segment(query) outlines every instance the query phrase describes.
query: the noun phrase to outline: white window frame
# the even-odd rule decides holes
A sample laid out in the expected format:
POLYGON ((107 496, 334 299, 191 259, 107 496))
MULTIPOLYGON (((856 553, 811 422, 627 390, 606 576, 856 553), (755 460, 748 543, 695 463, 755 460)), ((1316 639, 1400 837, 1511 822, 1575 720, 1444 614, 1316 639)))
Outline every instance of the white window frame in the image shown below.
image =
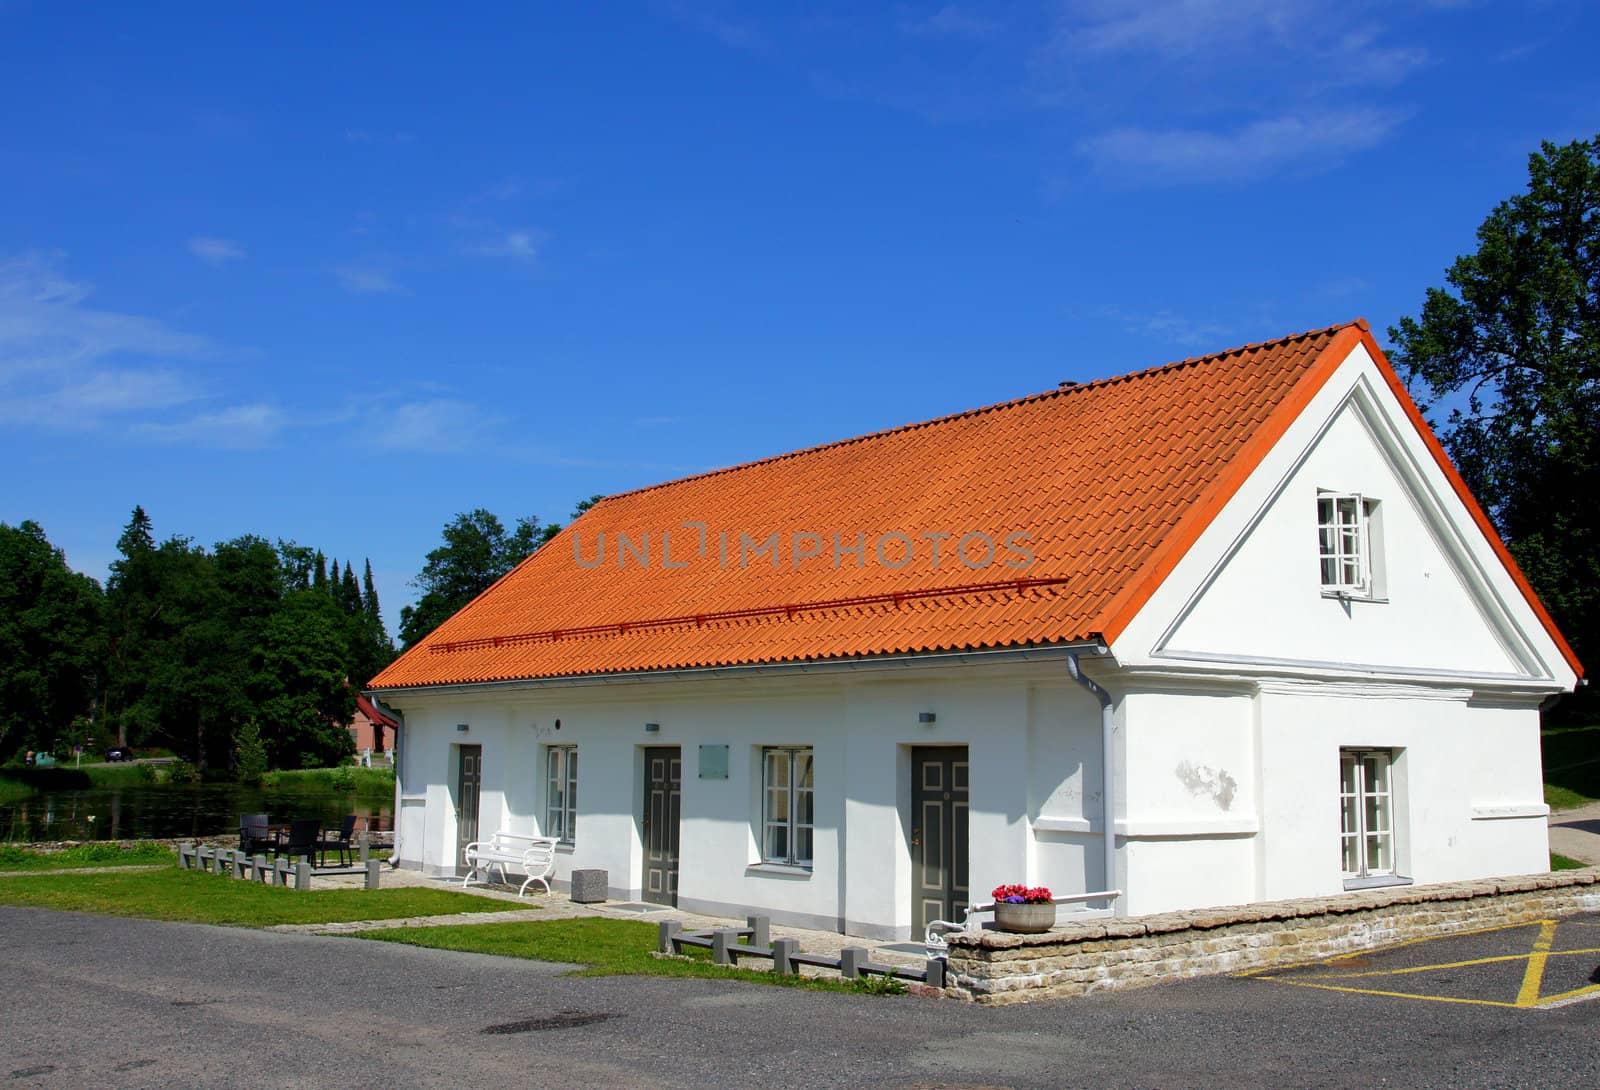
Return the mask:
POLYGON ((762 863, 810 869, 813 865, 814 845, 815 768, 814 749, 809 746, 762 746, 761 855, 762 863))
POLYGON ((578 765, 576 745, 546 746, 544 764, 546 815, 544 835, 554 837, 562 844, 574 844, 577 812, 577 779, 578 765))
POLYGON ((1376 549, 1379 539, 1376 524, 1377 502, 1359 493, 1319 491, 1317 511, 1320 577, 1323 594, 1333 597, 1375 599, 1379 597, 1379 567, 1376 549))
POLYGON ((1400 877, 1397 829, 1400 800, 1395 789, 1396 752, 1388 749, 1349 747, 1339 750, 1340 868, 1347 889, 1407 881, 1400 877))

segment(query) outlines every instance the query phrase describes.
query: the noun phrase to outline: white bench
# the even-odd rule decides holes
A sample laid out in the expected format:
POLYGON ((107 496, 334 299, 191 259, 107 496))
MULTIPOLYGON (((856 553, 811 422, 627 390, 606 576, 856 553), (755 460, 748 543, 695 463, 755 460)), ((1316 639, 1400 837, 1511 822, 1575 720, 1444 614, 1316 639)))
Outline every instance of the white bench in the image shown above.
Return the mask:
POLYGON ((464 888, 475 880, 486 885, 489 874, 498 867, 502 882, 508 883, 507 866, 527 876, 517 894, 521 897, 531 883, 540 882, 547 893, 551 892, 548 877, 554 867, 557 839, 509 832, 497 832, 488 840, 470 842, 464 850, 464 858, 470 870, 462 882, 464 888))

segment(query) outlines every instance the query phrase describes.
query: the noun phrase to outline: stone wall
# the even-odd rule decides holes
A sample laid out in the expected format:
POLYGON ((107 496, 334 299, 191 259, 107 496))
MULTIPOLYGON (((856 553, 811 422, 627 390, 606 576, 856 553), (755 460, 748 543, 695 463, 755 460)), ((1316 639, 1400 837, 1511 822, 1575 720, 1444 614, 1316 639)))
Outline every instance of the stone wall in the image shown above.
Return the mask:
POLYGON ((1600 867, 1582 870, 1424 886, 1395 887, 1334 896, 1071 923, 1038 936, 985 931, 950 936, 946 994, 986 1004, 1015 1003, 1300 962, 1479 927, 1524 923, 1575 912, 1600 910, 1600 867))

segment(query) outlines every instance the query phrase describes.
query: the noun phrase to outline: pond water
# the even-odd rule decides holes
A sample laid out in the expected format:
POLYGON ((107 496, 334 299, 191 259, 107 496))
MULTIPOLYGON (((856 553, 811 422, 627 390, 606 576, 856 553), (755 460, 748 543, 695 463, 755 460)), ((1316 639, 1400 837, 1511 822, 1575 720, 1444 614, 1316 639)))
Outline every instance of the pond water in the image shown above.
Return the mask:
POLYGON ((355 814, 376 830, 392 829, 393 801, 342 793, 301 793, 226 785, 165 786, 131 785, 125 786, 42 792, 8 803, 0 803, 0 841, 100 840, 218 836, 237 833, 240 813, 267 813, 273 822, 315 817, 327 825, 337 824, 344 815, 355 814))

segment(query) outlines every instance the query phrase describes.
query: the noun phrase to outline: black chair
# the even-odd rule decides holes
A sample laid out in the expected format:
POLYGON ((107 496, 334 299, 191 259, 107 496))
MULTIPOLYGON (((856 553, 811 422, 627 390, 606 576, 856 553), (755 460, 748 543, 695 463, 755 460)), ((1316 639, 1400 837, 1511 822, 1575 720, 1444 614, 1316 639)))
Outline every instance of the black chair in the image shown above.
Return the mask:
POLYGON ((321 828, 320 820, 313 818, 307 819, 293 819, 289 824, 288 843, 278 845, 276 849, 278 855, 288 857, 291 861, 298 856, 304 856, 309 864, 316 866, 316 855, 321 828))
POLYGON ((240 814, 240 835, 239 850, 251 855, 273 851, 275 847, 275 841, 269 830, 268 814, 240 814))
POLYGON ((349 866, 354 853, 352 839, 357 819, 356 815, 345 815, 337 835, 317 840, 317 847, 324 866, 327 852, 338 851, 341 865, 349 866))

